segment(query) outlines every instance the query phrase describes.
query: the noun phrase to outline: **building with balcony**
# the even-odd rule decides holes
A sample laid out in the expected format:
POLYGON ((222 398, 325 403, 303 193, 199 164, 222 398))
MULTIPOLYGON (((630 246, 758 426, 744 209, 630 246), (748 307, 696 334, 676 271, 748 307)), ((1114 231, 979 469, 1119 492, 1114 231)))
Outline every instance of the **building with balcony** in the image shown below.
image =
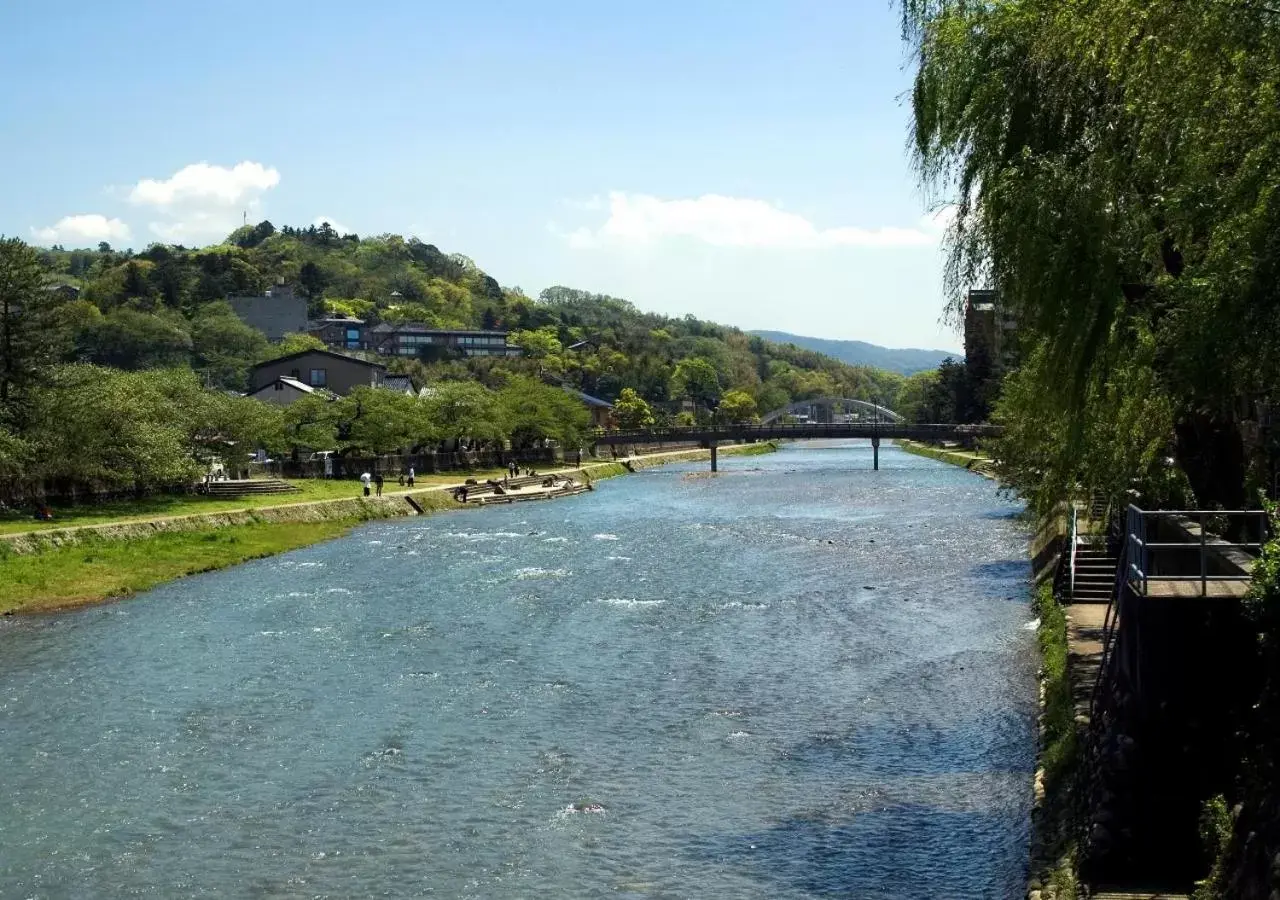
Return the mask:
POLYGON ((368 349, 385 356, 417 357, 427 355, 478 357, 487 356, 519 356, 520 348, 508 344, 506 331, 438 329, 416 323, 391 324, 384 323, 367 329, 365 338, 368 349))
POLYGON ((320 340, 332 349, 352 351, 368 349, 366 334, 366 323, 361 319, 341 317, 332 317, 310 321, 307 326, 307 333, 320 340))

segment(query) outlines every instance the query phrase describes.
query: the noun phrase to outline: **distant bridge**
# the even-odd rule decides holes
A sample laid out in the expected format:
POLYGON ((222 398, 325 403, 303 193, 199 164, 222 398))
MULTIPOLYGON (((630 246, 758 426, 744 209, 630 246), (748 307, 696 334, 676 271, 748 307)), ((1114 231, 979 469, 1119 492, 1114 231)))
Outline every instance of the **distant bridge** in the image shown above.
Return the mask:
POLYGON ((840 397, 822 397, 797 401, 765 414, 761 419, 761 424, 771 424, 781 419, 799 416, 818 421, 851 423, 876 421, 901 423, 905 421, 904 417, 892 410, 867 401, 840 397))
POLYGON ((596 432, 591 439, 595 445, 618 445, 693 442, 704 444, 712 449, 712 470, 716 469, 716 443, 733 442, 775 439, 806 439, 859 438, 872 440, 874 465, 878 470, 878 451, 881 438, 936 442, 949 441, 966 441, 978 438, 999 436, 1002 427, 992 425, 917 424, 874 421, 870 422, 816 423, 727 424, 662 427, 639 430, 604 430, 596 432))

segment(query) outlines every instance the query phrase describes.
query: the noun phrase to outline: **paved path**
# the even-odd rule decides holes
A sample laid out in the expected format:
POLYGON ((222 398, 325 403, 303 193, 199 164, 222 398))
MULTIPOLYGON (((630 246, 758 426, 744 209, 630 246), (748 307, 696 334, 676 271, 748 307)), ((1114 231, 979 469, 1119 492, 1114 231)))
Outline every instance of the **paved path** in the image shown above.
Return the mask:
POLYGON ((1108 605, 1103 603, 1083 603, 1066 606, 1068 647, 1068 670, 1070 674, 1075 716, 1089 716, 1093 690, 1102 661, 1103 649, 1103 631, 1108 605))
MULTIPOLYGON (((87 530, 93 531, 163 522, 172 522, 210 516, 232 516, 347 502, 353 500, 362 499, 358 481, 352 480, 352 496, 348 498, 328 498, 320 500, 302 500, 263 506, 248 506, 209 512, 190 512, 174 515, 129 517, 113 521, 47 528, 0 534, 0 541, 12 542, 31 537, 51 538, 73 534, 87 530)), ((585 460, 579 465, 540 471, 539 475, 566 475, 581 472, 590 474, 593 470, 616 463, 643 461, 661 461, 702 451, 695 448, 611 459, 585 460)), ((436 492, 449 492, 465 485, 465 480, 452 483, 383 491, 382 499, 402 498, 436 492)), ((726 445, 722 450, 741 445, 726 445)))

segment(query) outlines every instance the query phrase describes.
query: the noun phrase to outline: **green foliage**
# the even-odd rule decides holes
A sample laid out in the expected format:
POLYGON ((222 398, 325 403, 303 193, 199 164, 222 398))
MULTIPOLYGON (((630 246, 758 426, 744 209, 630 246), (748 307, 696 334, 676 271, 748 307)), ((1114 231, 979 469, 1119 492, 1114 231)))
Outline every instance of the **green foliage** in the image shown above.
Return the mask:
POLYGON ((1280 397, 1280 145, 1280 17, 1268 3, 1083 0, 906 0, 903 19, 920 63, 913 94, 915 152, 924 183, 939 200, 956 202, 948 273, 953 315, 962 313, 965 287, 982 284, 998 289, 1001 305, 1017 316, 1021 349, 1039 356, 1010 412, 1039 396, 1033 427, 1048 429, 1065 448, 1059 456, 1040 455, 1050 479, 1062 484, 1077 478, 1068 461, 1102 454, 1124 467, 1110 477, 1156 494, 1166 488, 1147 484, 1150 430, 1137 441, 1110 435, 1092 406, 1110 393, 1134 390, 1145 381, 1132 360, 1141 356, 1160 388, 1158 419, 1167 426, 1167 452, 1184 471, 1200 503, 1238 507, 1244 499, 1240 418, 1252 418, 1255 400, 1280 397))
POLYGON ((342 409, 325 396, 316 393, 299 399, 285 407, 282 423, 282 440, 285 447, 290 446, 309 451, 338 450, 338 435, 342 409))
POLYGON ((57 347, 57 329, 53 327, 60 300, 54 295, 42 290, 43 280, 38 253, 17 239, 0 239, 0 423, 21 421, 30 388, 40 380, 41 368, 54 360, 57 347))
POLYGON ((628 387, 623 389, 619 398, 615 403, 613 412, 620 428, 629 430, 646 429, 654 426, 655 420, 652 410, 648 403, 636 393, 634 389, 628 387))
POLYGON ((740 390, 732 390, 724 394, 720 402, 719 415, 723 421, 734 423, 750 423, 758 420, 756 401, 750 394, 740 390))
POLYGON ((565 449, 580 447, 590 425, 590 418, 586 409, 578 399, 565 391, 530 378, 514 377, 499 392, 498 403, 513 446, 528 447, 543 441, 554 441, 565 449))
POLYGON ((1092 372, 1085 389, 1087 402, 1073 423, 1062 407, 1062 396, 1044 390, 1043 384, 1052 378, 1052 361, 1046 348, 1036 347, 1020 369, 1005 380, 1004 393, 996 408, 995 420, 1006 428, 995 446, 1001 480, 1025 495, 1038 510, 1045 511, 1063 497, 1097 490, 1115 502, 1127 498, 1157 508, 1163 505, 1181 509, 1193 503, 1187 480, 1173 460, 1174 406, 1151 364, 1156 345, 1149 336, 1130 346, 1127 359, 1110 367, 1106 377, 1092 372), (1081 433, 1075 441, 1067 434, 1073 426, 1081 433))
POLYGON ((506 430, 497 396, 494 392, 475 382, 447 381, 432 386, 423 401, 427 415, 439 437, 452 440, 467 439, 482 442, 502 442, 506 436, 506 430))
POLYGON ((671 379, 672 384, 671 393, 675 396, 691 400, 700 407, 713 407, 719 402, 722 392, 721 382, 715 366, 704 357, 692 357, 680 361, 676 366, 671 379))
POLYGON ((83 359, 96 364, 126 369, 164 368, 190 364, 194 343, 187 324, 180 316, 170 313, 155 314, 128 307, 120 307, 111 310, 100 319, 91 323, 80 332, 78 342, 83 359))
POLYGON ((245 324, 224 304, 211 304, 203 309, 200 316, 195 320, 192 332, 192 346, 196 368, 207 377, 210 384, 229 389, 244 390, 247 386, 246 372, 248 368, 267 354, 269 345, 261 332, 245 324))
POLYGON ((1212 861, 1209 875, 1197 884, 1191 900, 1217 900, 1224 897, 1226 875, 1224 865, 1232 834, 1232 818, 1225 798, 1220 794, 1206 801, 1202 807, 1199 823, 1200 836, 1206 857, 1212 861))
POLYGON ((262 350, 260 358, 264 360, 272 359, 312 350, 323 350, 327 349, 326 345, 316 337, 308 334, 286 334, 279 343, 267 347, 262 350))
POLYGON ((415 397, 388 390, 361 386, 353 390, 349 395, 334 402, 337 416, 343 424, 343 448, 376 454, 401 452, 435 438, 435 429, 427 414, 427 407, 415 397))
POLYGON ((1042 658, 1042 682, 1045 694, 1044 734, 1041 759, 1046 775, 1046 786, 1053 784, 1065 789, 1067 776, 1076 759, 1077 741, 1070 678, 1067 670, 1068 640, 1065 610, 1054 597, 1051 584, 1045 583, 1036 588, 1035 611, 1040 621, 1037 636, 1042 658))

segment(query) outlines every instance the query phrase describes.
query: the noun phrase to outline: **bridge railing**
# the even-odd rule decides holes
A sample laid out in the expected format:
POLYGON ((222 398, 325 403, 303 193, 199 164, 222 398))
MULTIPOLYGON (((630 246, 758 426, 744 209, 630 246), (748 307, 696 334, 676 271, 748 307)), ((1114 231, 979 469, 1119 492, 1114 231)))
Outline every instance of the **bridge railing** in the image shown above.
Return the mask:
POLYGON ((914 424, 889 422, 871 423, 810 423, 721 423, 701 425, 660 427, 636 430, 614 429, 598 429, 593 433, 596 439, 633 439, 637 442, 664 440, 701 440, 708 436, 723 435, 727 438, 738 435, 783 436, 790 434, 802 435, 823 432, 864 436, 907 434, 927 439, 933 437, 944 439, 960 436, 988 436, 998 433, 998 427, 988 425, 914 424))

